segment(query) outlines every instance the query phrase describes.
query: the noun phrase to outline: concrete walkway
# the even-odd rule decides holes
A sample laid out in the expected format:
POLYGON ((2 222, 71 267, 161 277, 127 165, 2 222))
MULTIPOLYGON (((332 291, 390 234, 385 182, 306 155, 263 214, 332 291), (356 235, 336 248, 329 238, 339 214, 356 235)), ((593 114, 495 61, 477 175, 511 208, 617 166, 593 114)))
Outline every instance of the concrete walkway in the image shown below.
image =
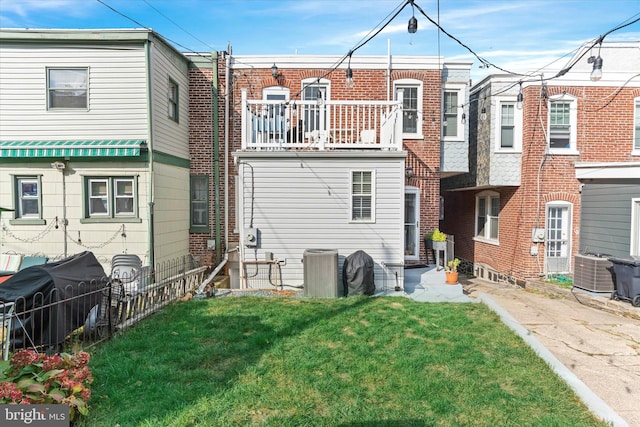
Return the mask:
POLYGON ((632 307, 629 302, 612 301, 606 296, 593 295, 578 291, 551 294, 542 289, 524 289, 516 286, 482 281, 461 279, 461 285, 444 285, 444 272, 432 267, 405 270, 403 291, 385 290, 380 294, 403 296, 426 302, 482 302, 498 314, 505 323, 523 338, 576 393, 597 416, 615 426, 640 427, 640 308, 632 307))

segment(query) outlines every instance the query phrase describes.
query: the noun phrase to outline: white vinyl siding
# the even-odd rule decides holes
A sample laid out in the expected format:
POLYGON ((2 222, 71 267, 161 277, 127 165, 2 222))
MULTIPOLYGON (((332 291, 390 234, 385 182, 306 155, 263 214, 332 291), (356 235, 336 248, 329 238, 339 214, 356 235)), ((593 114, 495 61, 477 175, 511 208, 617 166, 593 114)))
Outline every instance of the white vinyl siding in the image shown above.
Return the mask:
POLYGON ((61 140, 148 139, 148 118, 147 87, 145 53, 143 47, 125 49, 107 46, 97 49, 78 47, 72 50, 55 47, 41 47, 34 56, 34 48, 25 48, 3 45, 0 49, 0 92, 0 133, 4 140, 61 140), (50 69, 86 69, 90 75, 88 108, 61 108, 47 109, 48 98, 46 66, 50 69), (25 129, 29 129, 29 136, 25 138, 25 129))
POLYGON ((404 260, 404 160, 400 153, 361 153, 357 156, 345 154, 329 153, 302 153, 267 156, 238 153, 240 179, 238 183, 240 220, 237 228, 241 231, 251 226, 259 230, 260 242, 257 252, 247 252, 248 259, 264 259, 265 252, 272 252, 275 259, 288 260, 282 271, 285 283, 302 283, 303 267, 301 261, 305 249, 322 248, 338 250, 341 259, 360 249, 372 256, 379 267, 379 262, 396 263, 404 260), (351 174, 355 171, 374 171, 375 195, 375 222, 351 221, 351 174), (334 155, 328 159, 326 154, 334 155))

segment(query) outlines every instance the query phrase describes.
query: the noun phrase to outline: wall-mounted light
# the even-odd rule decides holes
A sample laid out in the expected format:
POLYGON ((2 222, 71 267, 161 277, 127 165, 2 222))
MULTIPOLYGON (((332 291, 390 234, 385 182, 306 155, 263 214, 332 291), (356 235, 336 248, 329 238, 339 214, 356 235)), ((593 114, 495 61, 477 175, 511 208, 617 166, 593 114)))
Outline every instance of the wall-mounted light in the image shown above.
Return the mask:
POLYGON ((271 73, 273 78, 277 80, 280 75, 278 69, 278 68, 275 63, 274 64, 271 68, 271 73))
POLYGON ((51 167, 58 170, 63 171, 67 168, 67 166, 66 162, 61 161, 57 161, 52 163, 51 162, 51 167))
POLYGON ((408 179, 412 178, 414 174, 414 172, 412 166, 411 167, 410 165, 406 167, 405 172, 405 177, 408 179))
POLYGON ((463 112, 461 116, 461 124, 466 124, 466 114, 463 112))
POLYGON ((486 108, 483 106, 481 110, 481 117, 480 115, 481 120, 485 121, 487 117, 486 108))

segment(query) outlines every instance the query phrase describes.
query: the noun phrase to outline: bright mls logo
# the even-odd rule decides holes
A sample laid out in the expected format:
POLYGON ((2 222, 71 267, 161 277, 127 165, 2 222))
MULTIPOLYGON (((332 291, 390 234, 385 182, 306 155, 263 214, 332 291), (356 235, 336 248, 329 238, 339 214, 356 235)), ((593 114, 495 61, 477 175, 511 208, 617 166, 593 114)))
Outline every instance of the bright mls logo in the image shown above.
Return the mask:
POLYGON ((69 419, 69 406, 65 405, 6 405, 0 405, 0 425, 7 427, 19 426, 66 427, 70 426, 69 419))

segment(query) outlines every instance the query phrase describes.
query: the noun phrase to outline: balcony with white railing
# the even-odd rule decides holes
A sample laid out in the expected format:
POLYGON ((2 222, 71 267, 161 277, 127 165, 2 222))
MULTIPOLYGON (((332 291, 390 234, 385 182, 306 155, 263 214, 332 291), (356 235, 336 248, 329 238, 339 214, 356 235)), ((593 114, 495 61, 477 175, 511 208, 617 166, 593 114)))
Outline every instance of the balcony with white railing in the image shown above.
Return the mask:
POLYGON ((335 101, 327 100, 311 101, 251 100, 247 99, 247 91, 242 90, 242 150, 283 150, 310 149, 322 150, 347 149, 402 150, 402 97, 394 101, 335 101))

